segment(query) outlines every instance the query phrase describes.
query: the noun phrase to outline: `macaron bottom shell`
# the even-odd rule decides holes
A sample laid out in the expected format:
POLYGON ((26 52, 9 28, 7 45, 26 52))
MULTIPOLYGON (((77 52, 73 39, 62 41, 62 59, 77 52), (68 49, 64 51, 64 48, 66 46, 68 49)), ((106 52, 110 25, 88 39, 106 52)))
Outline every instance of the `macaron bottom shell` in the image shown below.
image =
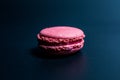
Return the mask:
MULTIPOLYGON (((83 48, 84 44, 84 40, 82 43, 79 43, 79 46, 73 48, 72 46, 72 48, 68 47, 70 46, 66 47, 66 49, 62 50, 56 49, 46 48, 46 46, 38 46, 41 50, 42 48, 43 55, 50 56, 66 56, 74 54, 83 48), (67 49, 67 48, 68 48, 69 49, 67 49)), ((74 44, 73 43, 73 45, 74 45, 74 44)))

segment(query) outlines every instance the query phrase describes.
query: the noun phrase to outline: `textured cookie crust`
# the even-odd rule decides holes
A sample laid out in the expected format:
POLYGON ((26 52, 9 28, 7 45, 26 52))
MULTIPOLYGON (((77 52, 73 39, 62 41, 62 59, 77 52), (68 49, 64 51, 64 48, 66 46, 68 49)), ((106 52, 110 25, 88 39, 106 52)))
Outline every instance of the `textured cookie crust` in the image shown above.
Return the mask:
POLYGON ((48 37, 59 38, 70 38, 81 37, 81 36, 85 37, 85 36, 82 30, 74 27, 64 26, 56 26, 54 27, 46 28, 40 31, 40 34, 48 37))

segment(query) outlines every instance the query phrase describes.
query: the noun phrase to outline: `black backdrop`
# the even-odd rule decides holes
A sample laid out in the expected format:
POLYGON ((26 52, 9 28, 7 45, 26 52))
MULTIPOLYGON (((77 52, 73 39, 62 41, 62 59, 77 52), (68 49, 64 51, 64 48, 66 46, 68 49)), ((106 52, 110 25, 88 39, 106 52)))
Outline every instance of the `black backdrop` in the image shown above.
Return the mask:
POLYGON ((9 0, 10 1, 6 0, 0 2, 0 8, 1 6, 0 15, 0 26, 1 38, 0 43, 1 41, 1 52, 0 50, 1 58, 1 63, 2 69, 1 67, 2 76, 1 74, 3 80, 39 80, 120 80, 120 47, 119 49, 120 41, 120 5, 119 6, 120 2, 119 0, 9 0), (43 28, 51 26, 55 26, 58 25, 63 25, 74 26, 83 29, 86 35, 85 41, 85 45, 81 52, 80 52, 76 55, 60 59, 48 59, 39 57, 35 55, 33 55, 37 52, 32 50, 37 46, 36 34, 43 28))
POLYGON ((2 15, 1 16, 2 18, 3 24, 7 22, 8 23, 12 24, 19 23, 17 24, 26 23, 24 24, 28 23, 32 22, 32 23, 44 25, 46 24, 51 25, 61 25, 59 24, 68 25, 73 25, 78 24, 76 25, 82 24, 86 24, 84 25, 91 24, 107 24, 111 23, 112 24, 116 23, 118 24, 120 20, 120 15, 119 2, 120 4, 119 0, 90 0, 92 1, 86 0, 5 0, 1 2, 0 5, 2 9, 1 11, 2 15))

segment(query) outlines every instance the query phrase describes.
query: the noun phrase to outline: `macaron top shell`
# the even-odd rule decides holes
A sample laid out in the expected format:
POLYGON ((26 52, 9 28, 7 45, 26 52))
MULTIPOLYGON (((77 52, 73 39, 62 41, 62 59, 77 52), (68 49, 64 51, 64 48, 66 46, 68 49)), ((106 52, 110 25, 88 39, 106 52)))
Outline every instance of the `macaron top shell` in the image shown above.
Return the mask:
POLYGON ((41 30, 39 34, 42 35, 49 37, 58 38, 72 38, 79 37, 84 38, 85 36, 82 30, 78 28, 66 26, 54 26, 56 27, 52 27, 46 28, 42 30, 41 30))

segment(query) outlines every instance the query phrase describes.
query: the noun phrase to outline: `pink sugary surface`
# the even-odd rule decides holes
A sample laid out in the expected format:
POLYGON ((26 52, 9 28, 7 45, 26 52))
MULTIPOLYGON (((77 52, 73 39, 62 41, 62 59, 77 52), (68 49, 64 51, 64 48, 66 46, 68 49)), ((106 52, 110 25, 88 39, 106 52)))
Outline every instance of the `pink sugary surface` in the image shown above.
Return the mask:
POLYGON ((45 36, 59 38, 71 38, 80 37, 80 36, 84 38, 85 36, 82 30, 78 28, 66 26, 56 26, 54 27, 46 28, 40 31, 40 34, 45 36))
POLYGON ((65 26, 54 26, 56 27, 52 27, 46 28, 42 30, 41 30, 39 34, 37 34, 38 41, 42 42, 42 41, 44 42, 45 40, 46 44, 44 44, 40 43, 39 46, 40 47, 44 48, 45 50, 50 52, 50 50, 55 51, 57 55, 58 54, 70 54, 75 52, 81 49, 84 45, 84 40, 83 38, 85 37, 84 33, 81 29, 73 27, 65 26), (54 45, 55 41, 57 43, 59 43, 59 45, 54 45), (67 44, 63 44, 63 41, 67 42, 65 43, 67 44), (48 44, 51 43, 51 45, 48 44))

